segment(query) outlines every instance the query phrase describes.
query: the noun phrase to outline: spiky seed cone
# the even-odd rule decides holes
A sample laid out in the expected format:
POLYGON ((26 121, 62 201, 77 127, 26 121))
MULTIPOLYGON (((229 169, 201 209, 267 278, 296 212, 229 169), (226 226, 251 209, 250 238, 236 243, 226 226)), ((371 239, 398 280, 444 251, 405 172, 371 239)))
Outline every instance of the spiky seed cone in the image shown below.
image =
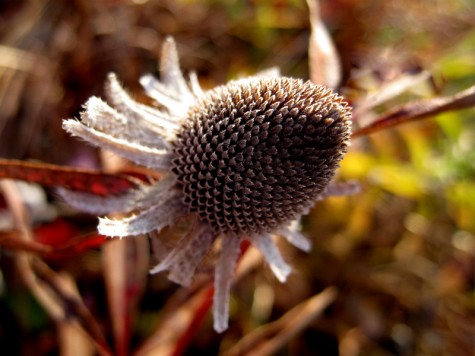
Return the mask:
POLYGON ((184 124, 174 142, 173 170, 183 191, 185 204, 217 232, 243 234, 249 235, 266 233, 293 220, 308 209, 332 178, 347 148, 350 131, 350 110, 340 97, 324 87, 292 78, 256 78, 232 82, 211 91, 191 109, 189 121, 184 124))

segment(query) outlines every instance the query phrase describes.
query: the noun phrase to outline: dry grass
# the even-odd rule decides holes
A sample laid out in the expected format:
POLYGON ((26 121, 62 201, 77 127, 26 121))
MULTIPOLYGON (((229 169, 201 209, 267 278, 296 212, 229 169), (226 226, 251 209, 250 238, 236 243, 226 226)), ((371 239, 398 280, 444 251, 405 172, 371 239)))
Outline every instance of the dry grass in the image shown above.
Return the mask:
MULTIPOLYGON (((404 126, 355 140, 341 171, 342 178, 361 180, 364 191, 355 197, 333 198, 318 203, 304 222, 304 231, 315 243, 310 255, 282 246, 295 271, 286 284, 278 284, 251 249, 242 260, 233 292, 230 329, 221 336, 213 332, 208 311, 211 292, 207 275, 190 289, 179 289, 162 275, 147 278, 149 252, 146 238, 109 243, 53 255, 28 241, 53 244, 80 237, 79 242, 94 234, 95 219, 69 210, 57 201, 53 191, 36 186, 34 193, 47 193, 34 200, 32 191, 3 182, 0 214, 0 238, 0 345, 2 354, 40 355, 81 353, 150 354, 272 353, 293 355, 471 355, 474 349, 475 163, 474 109, 441 115, 436 120, 404 126), (21 243, 11 244, 13 235, 22 237, 21 243)), ((307 53, 310 25, 306 3, 292 0, 260 2, 81 0, 9 1, 0 4, 0 157, 41 161, 88 168, 101 168, 104 161, 95 150, 66 136, 61 127, 61 119, 76 116, 89 95, 101 95, 105 75, 113 70, 137 98, 144 100, 137 82, 141 74, 156 73, 157 58, 164 35, 173 35, 178 43, 184 70, 196 69, 204 87, 211 87, 233 77, 277 65, 285 75, 309 78, 307 53)), ((342 91, 357 105, 375 93, 386 93, 388 83, 399 83, 395 94, 358 114, 355 127, 375 119, 397 105, 443 93, 448 96, 475 83, 475 34, 472 28, 475 12, 466 2, 454 1, 322 1, 322 16, 334 38, 342 66, 342 91), (432 75, 414 78, 423 69, 431 71, 432 75)))

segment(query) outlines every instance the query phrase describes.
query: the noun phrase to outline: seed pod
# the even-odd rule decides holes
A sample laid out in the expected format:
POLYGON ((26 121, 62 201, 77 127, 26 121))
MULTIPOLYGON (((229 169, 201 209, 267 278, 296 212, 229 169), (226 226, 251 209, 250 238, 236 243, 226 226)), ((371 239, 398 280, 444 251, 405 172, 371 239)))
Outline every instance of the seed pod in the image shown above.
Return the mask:
POLYGON ((210 91, 191 108, 188 121, 184 123, 173 143, 172 171, 176 174, 184 196, 184 202, 192 212, 197 212, 201 220, 207 222, 215 232, 243 234, 248 235, 267 233, 293 220, 310 207, 332 178, 338 165, 347 149, 350 127, 350 110, 340 97, 324 87, 292 78, 255 78, 233 82, 210 91))
POLYGON ((217 239, 221 239, 215 268, 214 327, 219 333, 227 328, 229 295, 234 268, 239 254, 241 240, 248 239, 261 252, 278 279, 284 282, 291 270, 274 243, 272 235, 281 235, 298 248, 309 251, 311 243, 294 228, 296 221, 319 199, 325 196, 355 190, 329 184, 347 148, 350 131, 350 109, 340 96, 321 86, 295 79, 279 77, 276 71, 237 81, 203 92, 194 76, 189 86, 180 72, 174 41, 168 38, 163 50, 160 81, 148 75, 140 79, 148 95, 157 102, 158 108, 135 102, 120 85, 115 75, 110 75, 106 88, 109 104, 96 97, 89 99, 80 120, 64 120, 64 129, 94 145, 114 152, 135 163, 160 172, 162 179, 140 187, 121 196, 104 198, 62 189, 61 196, 76 208, 98 214, 121 211, 123 216, 115 219, 99 218, 98 231, 105 236, 122 237, 149 234, 160 242, 160 262, 152 269, 152 273, 168 270, 170 279, 184 285, 190 284, 198 267, 217 239), (171 247, 159 240, 159 233, 164 227, 173 225, 178 218, 191 212, 198 217, 185 235, 171 247))

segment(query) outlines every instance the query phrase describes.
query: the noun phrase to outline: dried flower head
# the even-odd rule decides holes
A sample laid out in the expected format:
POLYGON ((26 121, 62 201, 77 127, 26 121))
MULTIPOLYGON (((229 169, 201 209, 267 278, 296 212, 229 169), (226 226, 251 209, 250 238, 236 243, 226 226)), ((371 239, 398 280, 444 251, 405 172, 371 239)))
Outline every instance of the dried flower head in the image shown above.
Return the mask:
POLYGON ((169 270, 169 278, 184 285, 189 284, 197 268, 216 240, 220 239, 220 252, 215 269, 214 325, 217 332, 227 329, 230 286, 241 240, 247 239, 260 250, 279 280, 284 282, 291 269, 283 259, 272 239, 273 234, 283 236, 299 249, 308 250, 311 243, 292 226, 321 196, 345 192, 340 186, 330 184, 340 161, 347 149, 350 132, 350 110, 341 97, 326 88, 296 79, 280 77, 275 69, 254 77, 235 81, 204 92, 192 74, 189 85, 180 72, 175 44, 171 38, 164 45, 161 62, 161 81, 147 75, 140 80, 148 95, 158 103, 158 109, 138 103, 123 90, 114 75, 110 75, 106 88, 110 106, 100 99, 93 96, 86 104, 80 120, 65 120, 63 126, 68 132, 102 148, 110 150, 140 165, 163 172, 165 178, 118 197, 101 198, 81 193, 63 190, 61 194, 72 206, 97 214, 105 214, 118 211, 128 213, 126 217, 113 220, 100 217, 98 229, 101 234, 113 237, 133 236, 158 231, 172 224, 181 216, 194 213, 197 221, 177 244, 151 272, 169 270))

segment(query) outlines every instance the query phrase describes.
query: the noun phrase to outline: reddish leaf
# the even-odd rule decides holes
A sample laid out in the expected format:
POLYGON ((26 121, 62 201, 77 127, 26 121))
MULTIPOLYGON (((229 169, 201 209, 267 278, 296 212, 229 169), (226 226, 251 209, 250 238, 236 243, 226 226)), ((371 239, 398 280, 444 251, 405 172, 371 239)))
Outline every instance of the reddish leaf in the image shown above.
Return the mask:
POLYGON ((458 110, 473 107, 475 106, 475 85, 461 92, 449 97, 437 98, 414 102, 409 103, 398 107, 385 114, 370 125, 363 127, 352 134, 353 138, 371 134, 378 131, 399 125, 408 122, 419 120, 433 116, 437 114, 453 110, 458 110))
POLYGON ((169 300, 163 311, 162 321, 159 327, 135 353, 135 356, 158 355, 182 355, 186 350, 190 342, 195 335, 212 305, 212 298, 214 290, 212 286, 212 282, 209 281, 193 290, 181 289, 169 300))
POLYGON ((96 248, 112 240, 98 234, 88 235, 78 235, 76 230, 65 222, 59 220, 53 223, 41 226, 34 230, 34 241, 22 239, 19 235, 21 232, 16 230, 7 232, 0 232, 0 246, 12 250, 30 252, 40 254, 49 258, 64 259, 79 254, 88 249, 96 248))
POLYGON ((98 171, 74 168, 42 163, 13 160, 0 159, 0 178, 8 178, 27 181, 40 184, 44 186, 57 186, 69 189, 93 194, 101 196, 116 195, 123 193, 136 186, 136 184, 129 176, 121 176, 103 173, 98 171))
POLYGON ((99 247, 108 242, 114 240, 106 237, 102 235, 94 234, 87 236, 79 238, 77 243, 71 244, 68 246, 63 246, 64 251, 76 254, 81 252, 85 250, 99 247))
POLYGON ((37 227, 34 231, 34 237, 36 242, 39 242, 45 246, 52 247, 47 254, 47 258, 53 258, 62 259, 79 254, 86 250, 99 247, 105 243, 112 240, 98 234, 80 235, 77 229, 72 225, 61 219, 59 219, 54 222, 37 227))
POLYGON ((83 236, 77 237, 66 243, 55 247, 49 252, 44 256, 50 259, 54 259, 61 260, 67 259, 82 253, 87 250, 99 247, 104 244, 113 240, 109 239, 101 235, 93 234, 95 235, 83 236))
POLYGON ((37 242, 55 247, 63 245, 71 241, 74 237, 78 235, 78 231, 73 226, 62 219, 58 219, 53 222, 39 226, 34 229, 34 237, 37 242))
POLYGON ((203 296, 199 304, 197 305, 189 324, 175 344, 175 348, 172 354, 173 356, 177 356, 181 355, 185 353, 186 349, 198 331, 201 325, 205 319, 208 313, 212 306, 213 302, 214 286, 210 286, 202 289, 203 296))

